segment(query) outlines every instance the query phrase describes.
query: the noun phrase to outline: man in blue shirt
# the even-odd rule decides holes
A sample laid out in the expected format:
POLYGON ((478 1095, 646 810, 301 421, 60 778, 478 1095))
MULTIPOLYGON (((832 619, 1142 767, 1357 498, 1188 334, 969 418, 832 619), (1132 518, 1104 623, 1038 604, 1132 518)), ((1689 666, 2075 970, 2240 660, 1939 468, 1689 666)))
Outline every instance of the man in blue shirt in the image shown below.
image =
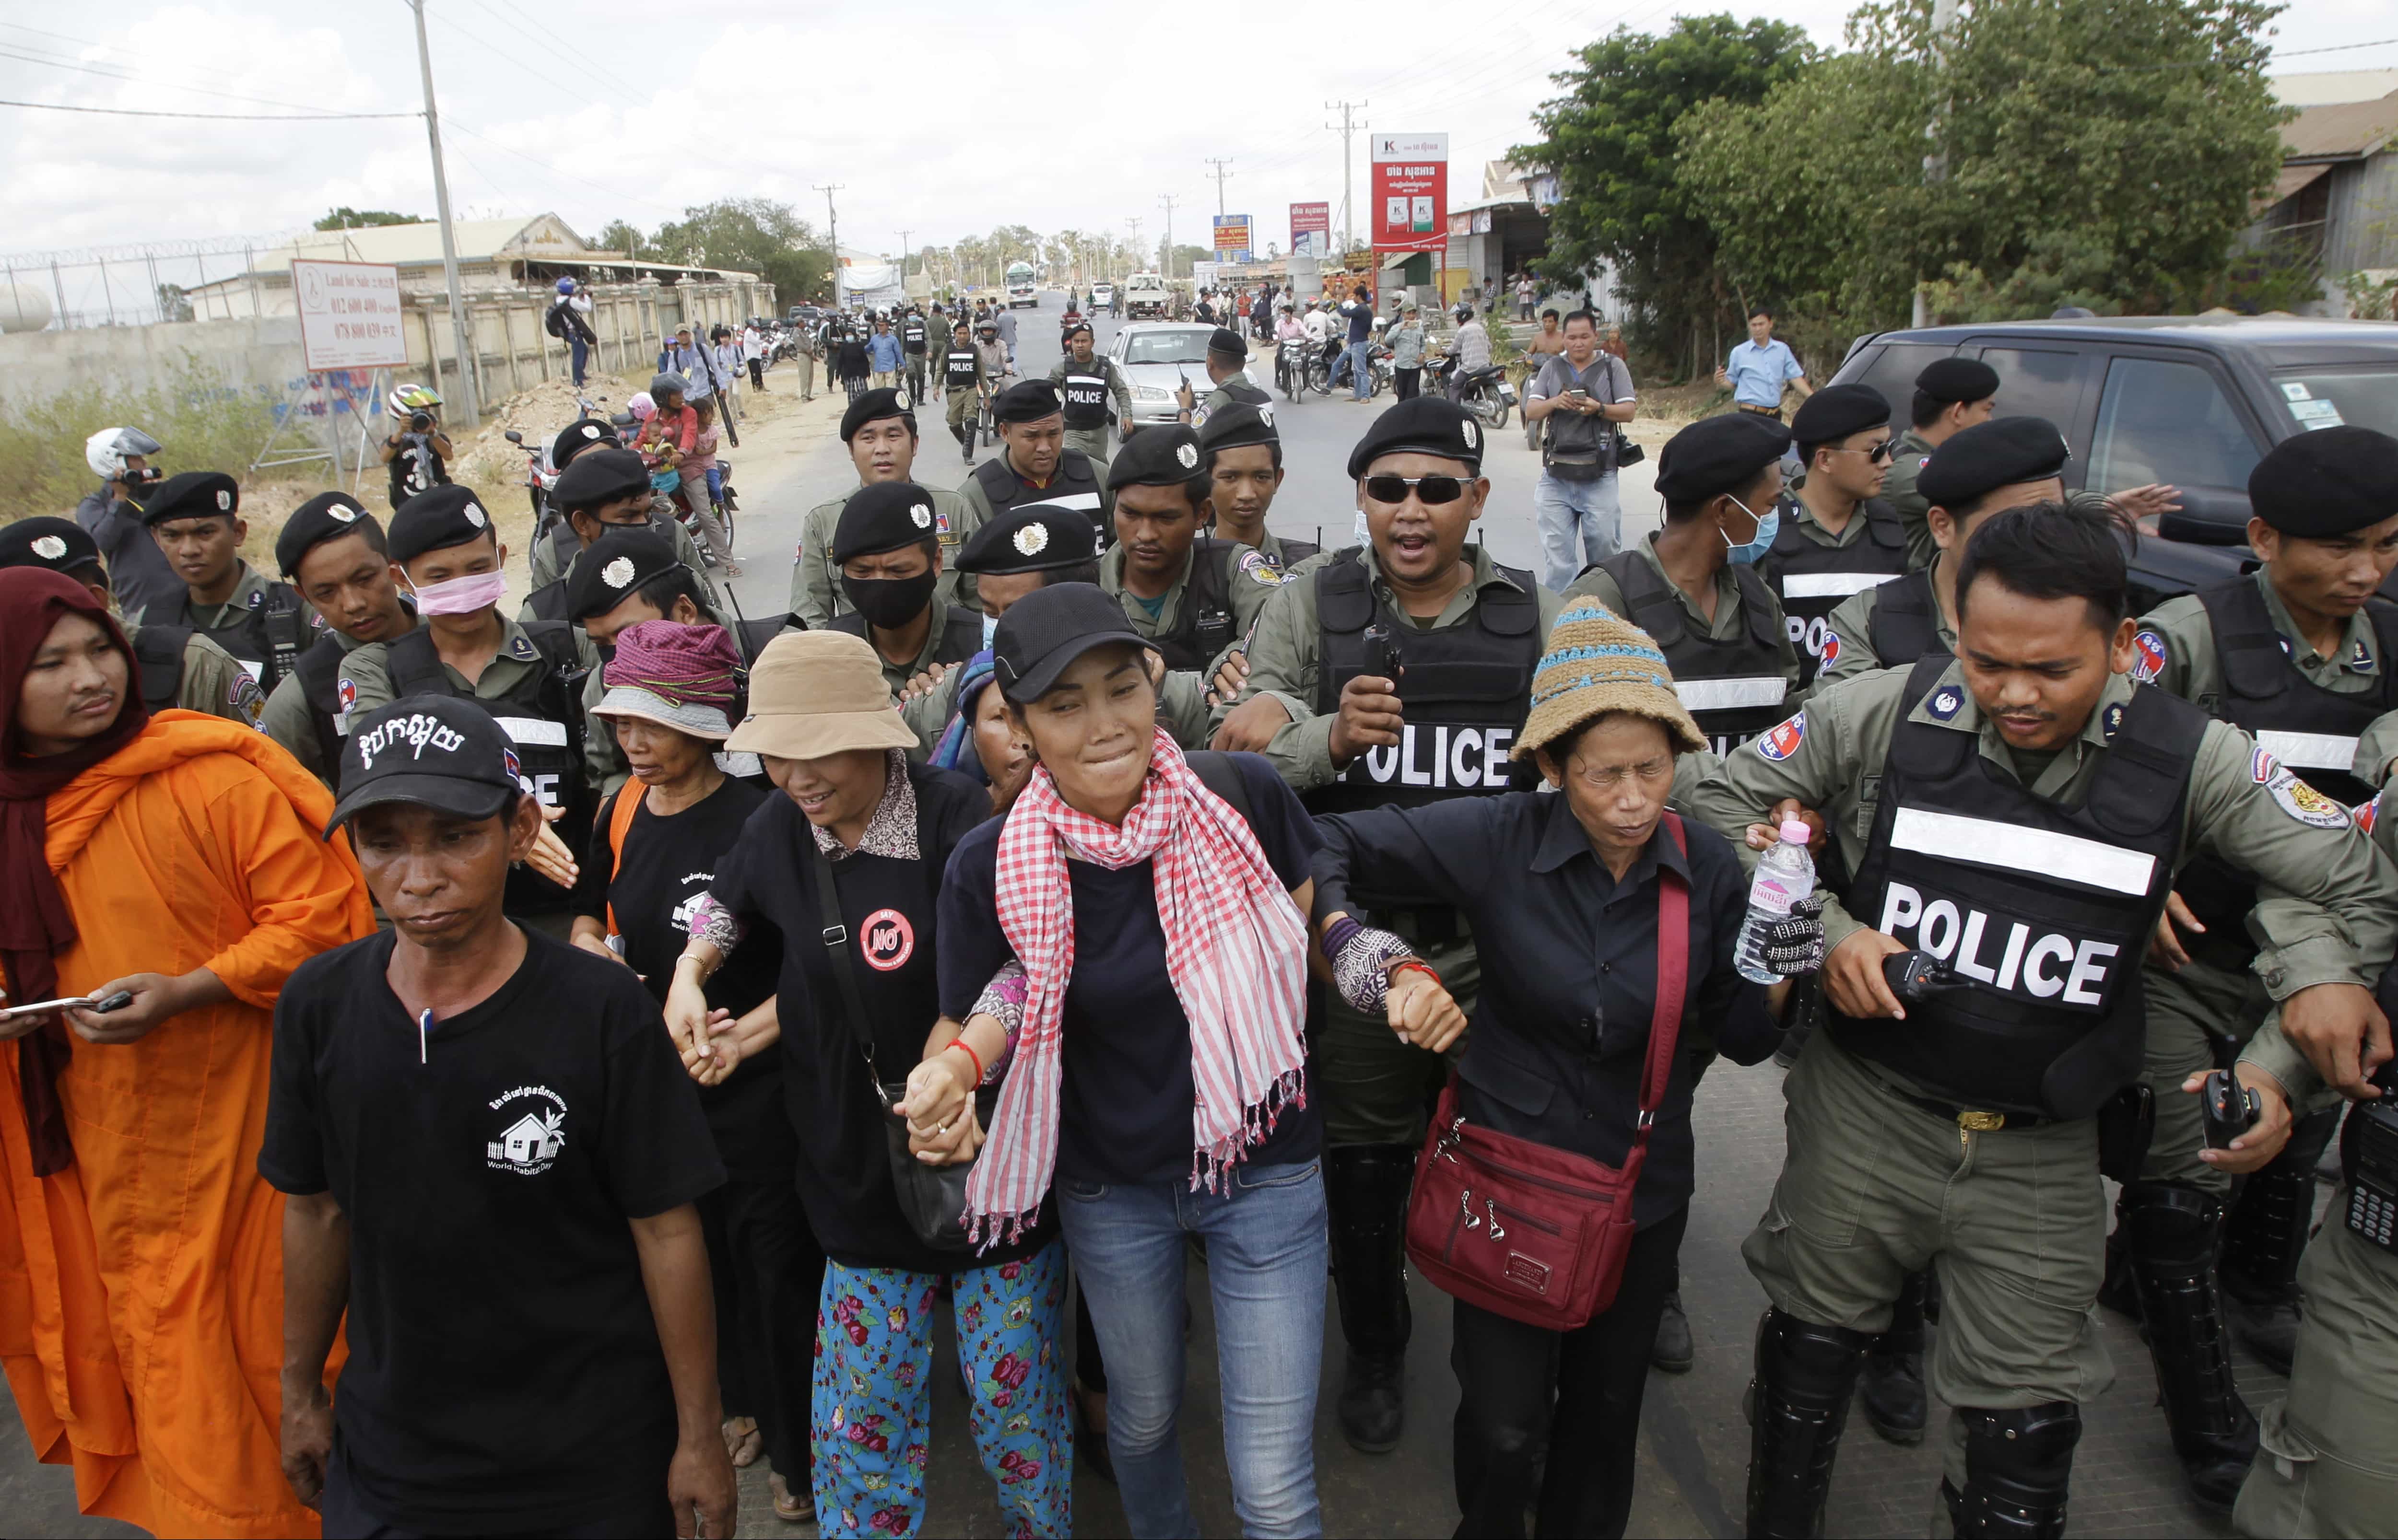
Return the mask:
POLYGON ((1771 311, 1759 306, 1748 317, 1750 340, 1731 349, 1726 367, 1717 371, 1717 383, 1732 387, 1737 409, 1781 420, 1783 391, 1786 382, 1803 398, 1813 394, 1801 367, 1788 345, 1772 337, 1774 318, 1771 311))
POLYGON ((1371 288, 1362 283, 1354 288, 1352 299, 1341 303, 1338 308, 1346 324, 1346 347, 1334 368, 1331 382, 1337 385, 1345 373, 1353 387, 1353 399, 1361 402, 1368 398, 1370 366, 1368 344, 1374 315, 1371 288))
POLYGON ((872 375, 872 388, 892 388, 898 383, 897 374, 901 366, 903 351, 901 339, 893 332, 887 317, 877 315, 874 335, 868 340, 867 350, 872 375))

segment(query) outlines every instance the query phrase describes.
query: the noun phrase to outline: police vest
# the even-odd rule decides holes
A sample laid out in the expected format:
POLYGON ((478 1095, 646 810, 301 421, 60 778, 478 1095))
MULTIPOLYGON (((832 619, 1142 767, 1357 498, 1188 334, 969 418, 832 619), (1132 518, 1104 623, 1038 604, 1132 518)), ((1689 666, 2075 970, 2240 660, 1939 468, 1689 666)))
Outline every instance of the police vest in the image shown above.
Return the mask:
POLYGON ((342 663, 347 655, 337 638, 329 633, 300 656, 294 667, 325 763, 338 783, 342 740, 347 733, 347 705, 341 700, 340 680, 342 663))
POLYGON ((1867 642, 1881 667, 1907 667, 1929 654, 1949 652, 1940 635, 1938 603, 1929 567, 1878 585, 1867 628, 1867 642))
POLYGON ((1321 553, 1321 544, 1283 538, 1280 542, 1281 553, 1277 565, 1286 573, 1306 560, 1321 553))
POLYGON ((1217 396, 1225 397, 1225 402, 1246 404, 1253 406, 1270 405, 1272 399, 1269 393, 1248 382, 1246 374, 1237 373, 1218 384, 1193 414, 1192 425, 1195 428, 1203 426, 1215 410, 1220 409, 1222 403, 1218 403, 1217 396))
POLYGON ((1070 358, 1061 383, 1065 427, 1076 430, 1090 430, 1104 427, 1113 415, 1110 408, 1106 363, 1096 359, 1088 366, 1076 365, 1070 358))
MULTIPOLYGON (((948 608, 943 630, 936 644, 933 662, 942 664, 963 663, 983 649, 981 614, 962 605, 950 604, 948 608)), ((863 614, 852 609, 827 622, 824 629, 857 636, 871 643, 868 623, 863 614)))
POLYGON ((1633 624, 1649 634, 1667 658, 1681 702, 1719 756, 1784 720, 1788 682, 1783 671, 1784 635, 1772 592, 1750 566, 1731 566, 1742 604, 1745 623, 1733 638, 1702 636, 1685 623, 1685 611, 1675 589, 1639 550, 1625 550, 1595 565, 1616 580, 1633 624))
POLYGON ((146 624, 141 627, 130 644, 139 669, 141 693, 145 706, 153 713, 176 706, 180 695, 185 649, 194 631, 182 627, 146 624))
POLYGON ((223 627, 193 626, 241 662, 265 692, 271 692, 314 639, 306 611, 297 591, 283 583, 269 583, 259 604, 249 607, 238 621, 223 627))
MULTIPOLYGON (((510 738, 523 788, 547 807, 567 810, 552 828, 572 851, 586 850, 596 797, 586 781, 584 760, 586 724, 581 696, 584 674, 571 625, 537 621, 519 624, 536 650, 535 667, 504 696, 483 700, 454 684, 439 660, 429 627, 420 626, 385 646, 387 676, 396 700, 425 693, 477 700, 510 738)), ((561 908, 570 893, 527 866, 510 870, 503 907, 517 913, 561 908)))
POLYGON ((1043 503, 1083 511, 1091 518, 1102 550, 1113 542, 1113 532, 1105 513, 1098 476, 1089 457, 1084 451, 1066 446, 1050 486, 1037 490, 1027 486, 1001 455, 977 465, 972 475, 983 490, 995 518, 1016 503, 1043 503))
POLYGON ((945 354, 945 383, 951 390, 971 389, 975 387, 977 353, 973 347, 961 348, 953 346, 945 354))
POLYGON ((901 334, 905 351, 920 355, 925 351, 927 332, 923 319, 911 316, 902 326, 901 334))
POLYGON ((2153 688, 2135 690, 2082 801, 2071 806, 2037 797, 1982 757, 1978 734, 1909 718, 1928 695, 1933 715, 1954 716, 1966 701, 1962 686, 1940 682, 1954 660, 1938 654, 1920 661, 1909 677, 1881 775, 1876 816, 1847 904, 1863 923, 1944 960, 1969 986, 1910 1004, 1906 1020, 1829 1017, 1829 1029, 1843 1048, 1899 1073, 1934 1095, 1974 1108, 2063 1118, 2086 1118, 2143 1069, 2145 1025, 2141 962, 2173 880, 2190 773, 2208 719, 2193 706, 2153 688))
POLYGON ((1824 546, 1801 531, 1796 517, 1784 519, 1775 542, 1758 567, 1780 597, 1789 636, 1798 656, 1801 688, 1811 685, 1819 670, 1830 661, 1823 656, 1831 634, 1826 622, 1831 611, 1850 596, 1906 573, 1906 529, 1893 507, 1877 497, 1862 502, 1852 516, 1866 522, 1863 535, 1839 546, 1824 546))
POLYGON ((1159 652, 1172 670, 1200 671, 1234 638, 1234 621, 1229 597, 1231 577, 1246 546, 1207 536, 1195 540, 1174 625, 1146 639, 1159 652))
POLYGON ((1318 620, 1317 712, 1335 713, 1347 680, 1368 673, 1366 630, 1379 624, 1393 636, 1404 675, 1398 684, 1406 718, 1398 746, 1369 748, 1327 784, 1307 793, 1301 800, 1317 815, 1388 805, 1418 806, 1462 795, 1491 795, 1510 789, 1510 752, 1529 710, 1531 686, 1543 642, 1536 582, 1529 572, 1494 565, 1514 586, 1488 585, 1477 590, 1470 622, 1427 632, 1392 609, 1376 591, 1359 554, 1353 549, 1315 570, 1318 620))

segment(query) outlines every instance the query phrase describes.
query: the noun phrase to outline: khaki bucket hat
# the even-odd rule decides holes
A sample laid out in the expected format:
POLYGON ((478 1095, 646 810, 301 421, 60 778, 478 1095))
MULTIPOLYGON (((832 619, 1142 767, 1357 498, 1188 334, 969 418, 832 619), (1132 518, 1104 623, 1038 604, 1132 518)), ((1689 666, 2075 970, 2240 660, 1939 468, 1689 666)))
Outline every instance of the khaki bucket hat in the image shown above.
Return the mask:
POLYGON ((865 639, 839 632, 812 631, 778 636, 769 643, 749 673, 748 712, 723 744, 730 753, 746 751, 780 758, 818 758, 844 751, 914 747, 918 739, 900 717, 875 651, 865 639))

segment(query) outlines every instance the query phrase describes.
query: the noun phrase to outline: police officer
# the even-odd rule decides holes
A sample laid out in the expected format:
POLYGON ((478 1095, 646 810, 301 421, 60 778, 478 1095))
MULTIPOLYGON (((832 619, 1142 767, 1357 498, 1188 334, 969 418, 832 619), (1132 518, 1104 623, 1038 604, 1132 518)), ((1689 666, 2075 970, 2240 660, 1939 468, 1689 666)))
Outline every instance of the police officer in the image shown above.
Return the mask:
POLYGON ((1944 1294, 1931 1386, 1950 1408, 1942 1490, 1957 1534, 2059 1535, 2083 1402, 2104 1390, 2112 1373, 2089 1308, 2100 1284, 2106 1226, 2099 1116, 2140 1078, 2145 1024, 2139 963, 2181 864, 2209 855, 2286 894, 2259 917, 2275 954, 2260 966, 2295 1017, 2363 1029, 2381 958, 2322 936, 2338 926, 2364 937, 2398 896, 2398 877, 2352 831, 2345 809, 2318 811, 2283 771, 2261 777, 2248 739, 2166 692, 2135 688, 2126 565, 2115 521, 2098 510, 2043 504, 1998 512, 1974 535, 1958 571, 1960 652, 1842 682, 1726 760, 1686 800, 1710 824, 1736 830, 1786 797, 1824 810, 1852 877, 1825 910, 1827 1018, 1786 1079, 1788 1160, 1744 1256, 1772 1301, 1758 1335, 1747 1530, 1761 1536, 1817 1533, 1841 1427, 1862 1359, 1907 1270, 1936 1263, 1944 1294), (1931 986, 1902 1000, 1885 967, 1895 957, 1931 986))
POLYGON ((1826 636, 1815 689, 1875 669, 1908 665, 1931 650, 1954 652, 1955 573, 1966 542, 1986 516, 2008 507, 2058 501, 2103 510, 2107 500, 2090 493, 2065 494, 2060 478, 2068 458, 2066 441, 2047 419, 2028 416, 1993 420, 1963 430, 1946 441, 1917 481, 1935 548, 1930 564, 1841 601, 1825 622, 1826 636))
POLYGON ((608 528, 647 528, 667 542, 698 578, 711 612, 721 608, 715 590, 707 581, 698 547, 678 520, 656 515, 647 470, 638 452, 616 445, 589 446, 575 454, 554 486, 549 501, 563 516, 547 536, 536 538, 530 573, 532 587, 520 618, 527 620, 562 620, 565 579, 571 574, 584 548, 608 528))
MULTIPOLYGON (((880 389, 864 393, 844 411, 839 430, 857 473, 859 488, 888 482, 911 482, 914 458, 921 448, 913 400, 906 392, 880 389)), ((813 507, 805 516, 793 576, 789 610, 812 628, 822 628, 838 616, 851 612, 833 555, 834 535, 843 510, 857 489, 813 507)), ((963 502, 951 490, 924 489, 944 560, 936 591, 944 601, 974 609, 976 602, 972 582, 962 582, 954 563, 972 529, 963 502)))
MULTIPOLYGON (((651 532, 638 529, 611 529, 591 547, 595 562, 570 581, 567 602, 570 620, 583 632, 603 662, 613 657, 617 636, 626 628, 645 621, 665 620, 686 625, 717 624, 701 601, 688 569, 674 560, 671 551, 651 532)), ((766 641, 781 632, 780 617, 745 624, 738 637, 743 657, 753 662, 766 641)), ((605 690, 590 688, 601 672, 595 668, 586 689, 586 708, 599 703, 605 690)), ((601 729, 586 729, 596 738, 601 729)))
POLYGON ((911 303, 901 318, 898 328, 903 353, 905 374, 905 386, 911 400, 924 399, 926 358, 930 330, 922 310, 911 303))
POLYGON ((504 615, 505 551, 472 489, 451 484, 411 498, 394 516, 386 540, 392 565, 413 596, 424 623, 388 642, 363 645, 342 659, 336 691, 354 714, 417 694, 450 695, 482 701, 509 735, 527 791, 539 798, 551 824, 543 836, 563 847, 509 875, 506 912, 563 939, 571 927, 572 850, 586 848, 596 791, 607 777, 587 762, 583 689, 586 668, 573 627, 562 619, 519 622, 504 615))
POLYGON ((1952 356, 1933 360, 1916 377, 1910 407, 1910 427, 1897 440, 1880 495, 1898 514, 1906 528, 1909 568, 1928 566, 1936 551, 1928 521, 1929 498, 1919 489, 1919 475, 1933 451, 1962 431, 1993 417, 2001 379, 1994 368, 1980 359, 1952 356))
POLYGON ((1799 665, 1799 687, 1812 686, 1829 647, 1826 616, 1845 598, 1906 572, 1905 527, 1894 510, 1878 496, 1890 455, 1889 402, 1879 392, 1862 384, 1837 384, 1814 392, 1792 414, 1791 435, 1805 473, 1801 484, 1781 500, 1776 541, 1757 568, 1778 596, 1799 665))
POLYGON ((86 586, 115 613, 139 666, 139 686, 146 706, 153 711, 173 706, 213 715, 253 728, 259 727, 263 697, 257 683, 241 663, 206 636, 176 625, 148 625, 126 618, 115 607, 96 538, 73 520, 35 516, 0 527, 0 569, 34 565, 57 571, 86 586))
POLYGON ((884 481, 863 488, 847 500, 833 535, 832 551, 848 607, 822 628, 859 636, 874 646, 895 694, 935 666, 963 663, 983 646, 983 620, 977 611, 944 601, 936 592, 945 561, 928 490, 910 481, 884 481))
POLYGON ((1659 454, 1655 488, 1664 502, 1664 525, 1638 544, 1586 569, 1567 591, 1567 597, 1592 596, 1650 635, 1668 658, 1679 696, 1719 755, 1780 721, 1798 690, 1799 663, 1779 600, 1755 568, 1778 538, 1781 458, 1790 440, 1789 430, 1768 416, 1735 413, 1703 419, 1679 431, 1659 454))
MULTIPOLYGON (((1248 708, 1285 717, 1263 752, 1316 814, 1508 790, 1509 748, 1528 712, 1533 671, 1560 600, 1526 571, 1502 567, 1467 539, 1489 494, 1481 424, 1448 400, 1420 396, 1389 408, 1367 431, 1347 462, 1368 528, 1368 545, 1340 552, 1271 595, 1249 641, 1248 708)), ((1327 1176, 1338 1301, 1349 1349, 1339 1417, 1352 1446, 1373 1453, 1394 1447, 1404 1423, 1403 1362, 1411 1325, 1403 1279, 1403 1214, 1430 1091, 1445 1074, 1442 1058, 1395 1038, 1387 1024, 1327 998, 1311 1075, 1326 1104, 1327 1176)), ((1353 893, 1376 927, 1397 932, 1429 962, 1468 1013, 1478 978, 1473 944, 1453 910, 1383 904, 1353 893)))
POLYGON ((279 569, 328 623, 325 636, 301 655, 295 666, 266 700, 260 726, 329 786, 336 783, 349 711, 340 688, 341 662, 362 645, 390 641, 416 627, 417 616, 403 601, 395 580, 383 527, 355 498, 337 491, 317 494, 294 511, 276 538, 276 554, 279 569))
POLYGON ((1248 355, 1247 344, 1236 331, 1219 326, 1212 334, 1206 349, 1205 368, 1214 386, 1204 399, 1194 400, 1192 388, 1187 379, 1178 389, 1180 420, 1204 429, 1212 413, 1236 402, 1251 405, 1269 404, 1272 396, 1248 380, 1246 371, 1248 355))
MULTIPOLYGON (((2297 777, 2291 793, 2320 816, 2370 799, 2376 788, 2350 773, 2360 733, 2398 704, 2398 608, 2376 593, 2398 561, 2398 439, 2352 424, 2292 436, 2264 457, 2249 476, 2249 544, 2262 560, 2257 571, 2167 602, 2140 622, 2134 675, 2244 730, 2257 742, 2259 773, 2275 764, 2297 777)), ((2213 1290, 2150 1284, 2176 1265, 2204 1272, 2230 1184, 2198 1158, 2201 1126, 2195 1099, 2176 1093, 2184 1079, 2230 1059, 2269 1009, 2244 919, 2258 895, 2220 862, 2197 861, 2176 881, 2172 966, 2152 966, 2148 979, 2149 1081, 2157 1101, 2157 1132, 2138 1182, 2123 1190, 2121 1226, 2177 1437, 2218 1402, 2238 1403, 2227 1378, 2191 1386, 2190 1354, 2170 1352, 2190 1332, 2220 1339, 2213 1290), (2211 1312, 2194 1327, 2157 1326, 2152 1301, 2211 1312)), ((2282 1156, 2244 1181, 2222 1234, 2223 1301, 2243 1341, 2271 1367, 2287 1373, 2298 1327, 2297 1266, 2313 1217, 2313 1168, 2337 1122, 2336 1106, 2301 1121, 2282 1156)), ((2214 1500, 2228 1504, 2243 1471, 2230 1467, 2212 1481, 2214 1500)))
POLYGON ((990 390, 993 378, 987 372, 982 351, 974 344, 967 323, 961 319, 952 328, 950 344, 943 355, 942 380, 948 401, 946 418, 950 432, 961 443, 966 462, 973 462, 981 397, 990 390))
POLYGON ((1002 454, 977 466, 957 489, 966 505, 969 532, 1002 510, 1021 502, 1046 502, 1084 511, 1104 538, 1111 535, 1112 496, 1105 489, 1100 467, 1085 451, 1064 445, 1064 408, 1055 386, 1045 380, 1026 380, 1005 389, 993 399, 992 411, 1003 444, 1002 454))
POLYGON ((1077 322, 1065 334, 1067 353, 1047 377, 1062 396, 1066 444, 1102 462, 1107 460, 1109 427, 1113 423, 1127 441, 1135 429, 1130 388, 1114 358, 1096 354, 1094 330, 1088 322, 1077 322))
POLYGON ((242 663, 268 694, 313 642, 323 623, 290 586, 257 574, 237 553, 248 526, 238 514, 239 488, 233 477, 218 471, 183 472, 165 481, 141 502, 142 519, 186 589, 182 604, 144 613, 144 621, 202 632, 242 663))
POLYGON ((1213 519, 1209 480, 1195 433, 1178 423, 1162 426, 1127 444, 1109 470, 1109 489, 1114 494, 1116 543, 1100 558, 1100 585, 1119 600, 1135 632, 1147 639, 1172 670, 1200 671, 1246 632, 1279 581, 1260 584, 1241 569, 1244 560, 1260 560, 1248 547, 1215 539, 1206 531, 1213 519))
POLYGON ((1210 497, 1215 508, 1215 538, 1249 547, 1260 559, 1253 564, 1244 557, 1243 573, 1263 586, 1269 575, 1277 583, 1301 562, 1319 554, 1319 544, 1279 537, 1266 528, 1267 516, 1285 477, 1282 446, 1271 404, 1236 403, 1211 413, 1198 438, 1210 475, 1210 497))

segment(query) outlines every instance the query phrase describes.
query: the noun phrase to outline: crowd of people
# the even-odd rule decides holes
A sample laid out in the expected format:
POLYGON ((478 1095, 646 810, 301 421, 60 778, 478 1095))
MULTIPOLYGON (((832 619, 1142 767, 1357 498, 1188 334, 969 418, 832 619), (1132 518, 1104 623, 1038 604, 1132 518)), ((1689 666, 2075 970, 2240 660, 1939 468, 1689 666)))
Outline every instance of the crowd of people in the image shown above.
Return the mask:
POLYGON ((2398 748, 2398 439, 2344 425, 2283 442, 2250 479, 2252 575, 2135 614, 2124 549, 2175 489, 2068 493, 2065 440, 1982 361, 1938 359, 1899 404, 1861 384, 1812 389, 1762 322, 1727 366, 1736 408, 1680 428, 1657 456, 1663 527, 1622 549, 1615 491, 1633 387, 1593 315, 1559 317, 1527 395, 1543 434, 1543 572, 1506 567, 1472 537, 1491 490, 1480 422, 1419 389, 1367 421, 1348 458, 1361 538, 1323 551, 1269 529, 1287 468, 1271 403, 1229 361, 1207 395, 1100 454, 1127 395, 1079 331, 1053 376, 1010 382, 1005 316, 930 309, 840 328, 853 489, 805 516, 787 616, 734 619, 663 491, 706 488, 708 399, 740 373, 679 339, 631 443, 597 417, 557 435, 555 507, 515 613, 501 535, 471 489, 431 477, 382 517, 330 490, 284 521, 272 579, 244 562, 240 484, 130 427, 92 435, 98 490, 76 514, 0 528, 0 937, 14 1094, 0 1096, 0 1353, 35 1452, 74 1468, 81 1508, 168 1534, 730 1534, 738 1465, 765 1461, 776 1518, 839 1535, 913 1535, 924 1521, 936 1330, 950 1323, 977 1457, 1010 1533, 1071 1534, 1078 1465, 1111 1480, 1135 1535, 1198 1532, 1179 1440, 1193 1269, 1209 1300, 1232 1506, 1251 1535, 1345 1529, 1318 1494, 1313 1433, 1321 1386, 1355 1450, 1397 1448, 1415 1375, 1410 1268, 1452 1296, 1454 1527, 1464 1535, 1623 1533, 1647 1376, 1691 1361, 1679 1276, 1711 1071, 1786 1063, 1786 1160, 1740 1254, 1766 1293, 1748 1397, 1747 1533, 1820 1535, 1851 1402, 1887 1440, 1943 1440, 1935 1520, 1960 1535, 2060 1535, 2082 1421, 2113 1378, 2092 1313, 2100 1301, 2140 1319, 2187 1488, 2254 1535, 2388 1532, 2392 1355, 2388 1021, 2375 998, 2398 941, 2398 823, 2377 813, 2398 748), (991 416, 1002 447, 951 490, 919 477, 921 380, 991 416), (1750 872, 1777 843, 1810 847, 1819 888, 1753 909, 1750 872), (2310 1239, 2312 1174, 2348 1099, 2347 1185, 2310 1239), (2232 1378, 2232 1333, 2291 1380, 2259 1421, 2232 1378))

